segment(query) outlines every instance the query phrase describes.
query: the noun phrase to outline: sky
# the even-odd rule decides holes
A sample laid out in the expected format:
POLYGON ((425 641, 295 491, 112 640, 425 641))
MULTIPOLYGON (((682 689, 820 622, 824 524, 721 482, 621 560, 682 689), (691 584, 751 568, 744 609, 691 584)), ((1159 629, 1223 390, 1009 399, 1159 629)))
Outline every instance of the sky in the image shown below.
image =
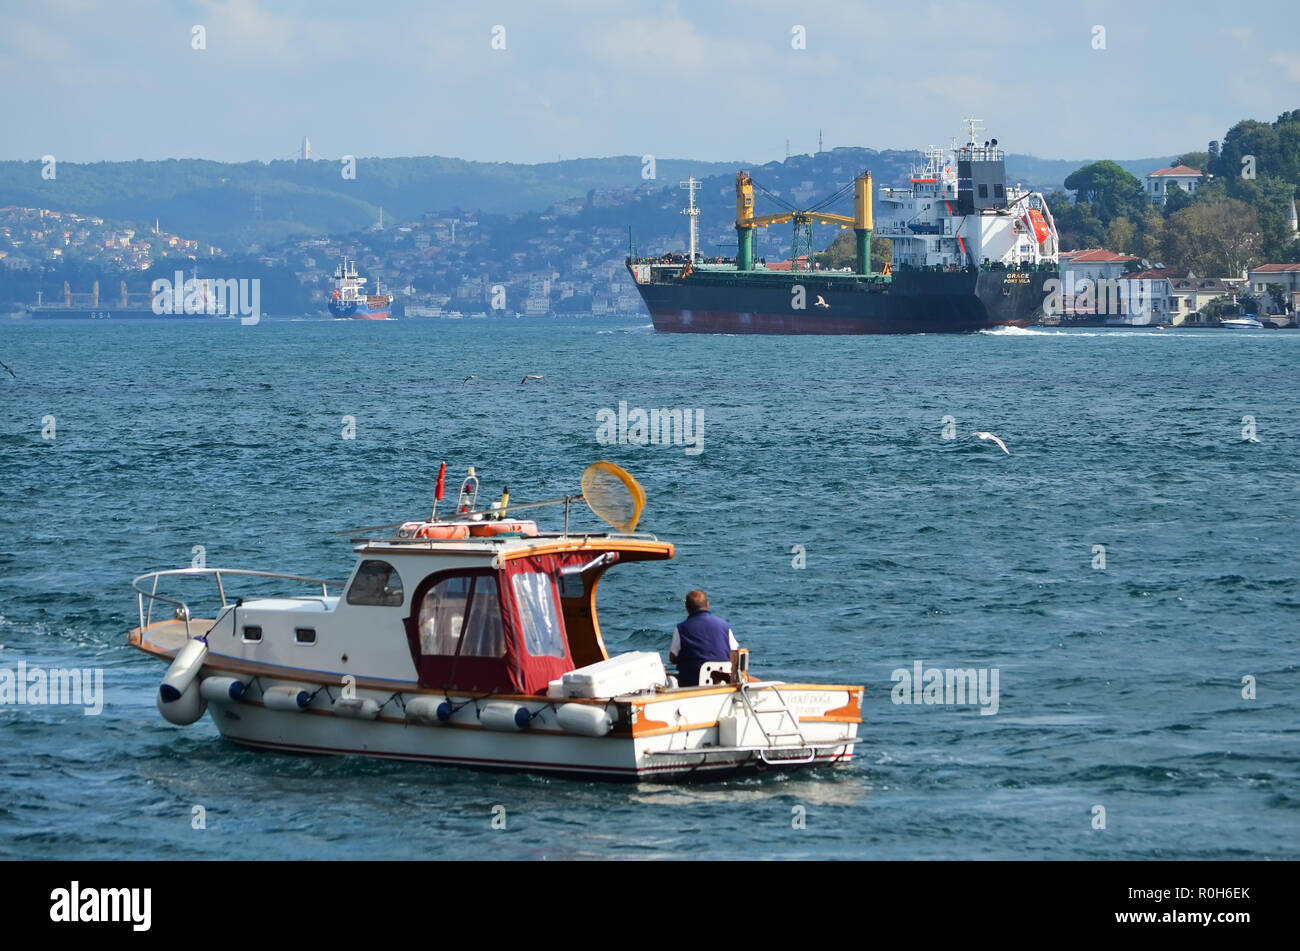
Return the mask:
POLYGON ((122 2, 0 0, 0 83, 6 91, 0 159, 87 161, 182 158, 246 161, 295 157, 305 134, 318 158, 438 155, 493 162, 537 162, 616 155, 764 162, 798 153, 839 146, 906 149, 948 144, 972 115, 1009 151, 1059 159, 1142 158, 1202 149, 1243 117, 1268 121, 1300 104, 1300 2, 1260 0, 1251 3, 1084 0, 877 3, 872 0, 609 2, 602 0, 448 3, 437 0, 126 0, 122 2))

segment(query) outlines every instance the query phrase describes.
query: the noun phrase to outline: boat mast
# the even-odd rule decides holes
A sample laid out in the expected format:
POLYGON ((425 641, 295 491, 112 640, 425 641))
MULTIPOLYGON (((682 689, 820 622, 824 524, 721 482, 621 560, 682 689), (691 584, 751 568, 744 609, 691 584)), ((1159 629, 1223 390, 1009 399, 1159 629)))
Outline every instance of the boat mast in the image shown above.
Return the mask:
POLYGON ((689 255, 688 262, 692 267, 695 262, 698 244, 698 218, 700 210, 695 203, 695 193, 701 182, 689 176, 687 181, 678 183, 680 188, 688 189, 689 197, 688 207, 680 213, 687 215, 689 220, 689 255))

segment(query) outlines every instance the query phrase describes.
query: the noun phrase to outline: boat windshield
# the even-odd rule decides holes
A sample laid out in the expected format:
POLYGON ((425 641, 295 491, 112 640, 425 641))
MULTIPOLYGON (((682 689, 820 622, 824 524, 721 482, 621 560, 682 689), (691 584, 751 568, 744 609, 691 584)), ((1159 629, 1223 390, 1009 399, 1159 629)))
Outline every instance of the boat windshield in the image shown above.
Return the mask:
POLYGON ((353 605, 381 606, 400 607, 404 600, 404 592, 400 577, 392 565, 380 560, 364 560, 358 568, 347 595, 347 603, 353 605))

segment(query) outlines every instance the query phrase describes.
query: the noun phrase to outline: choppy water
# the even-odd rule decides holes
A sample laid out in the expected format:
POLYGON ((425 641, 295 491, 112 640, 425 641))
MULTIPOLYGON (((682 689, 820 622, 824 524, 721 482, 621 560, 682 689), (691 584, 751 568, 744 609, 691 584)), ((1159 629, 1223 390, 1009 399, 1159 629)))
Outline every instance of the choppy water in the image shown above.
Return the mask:
POLYGON ((107 705, 99 717, 68 707, 0 706, 0 855, 7 857, 465 857, 1300 858, 1300 748, 1297 722, 1300 334, 1285 332, 1044 332, 850 339, 655 336, 644 321, 264 322, 257 326, 3 323, 0 356, 19 376, 0 373, 0 666, 103 667, 107 705), (210 721, 179 729, 160 719, 152 701, 162 666, 123 644, 135 614, 129 579, 152 568, 186 566, 200 544, 209 564, 345 577, 351 552, 331 531, 420 514, 431 496, 431 470, 445 457, 453 477, 474 463, 490 493, 508 482, 515 501, 566 493, 588 461, 610 457, 640 478, 650 499, 641 527, 678 543, 674 562, 615 568, 601 586, 602 627, 612 649, 665 649, 685 590, 702 585, 768 676, 866 684, 862 741, 852 767, 831 774, 737 780, 696 787, 621 786, 385 762, 248 752, 220 739, 210 721), (704 410, 704 448, 598 445, 596 412, 627 405, 704 410), (892 704, 893 670, 924 666, 998 669, 999 709, 892 704), (1013 454, 969 436, 976 429, 998 434, 1013 454), (205 806, 207 830, 191 829, 193 805, 205 806), (491 828, 492 806, 506 806, 506 830, 491 828), (1243 416, 1255 416, 1257 442, 1242 439, 1243 416), (344 414, 356 417, 356 440, 341 439, 344 414), (959 438, 943 440, 941 418, 951 415, 959 438), (806 569, 792 569, 794 545, 806 548, 806 569), (1094 545, 1105 545, 1106 569, 1093 570, 1094 545), (1244 676, 1256 678, 1257 698, 1242 698, 1244 676), (42 439, 42 417, 53 415, 55 439, 42 439))

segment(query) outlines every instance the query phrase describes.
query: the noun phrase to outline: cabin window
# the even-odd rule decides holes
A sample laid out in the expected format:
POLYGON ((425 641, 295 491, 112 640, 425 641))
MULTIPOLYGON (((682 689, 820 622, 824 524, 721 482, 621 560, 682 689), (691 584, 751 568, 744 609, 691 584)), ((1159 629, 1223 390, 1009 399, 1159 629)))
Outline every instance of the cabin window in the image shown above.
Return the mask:
POLYGON ((243 628, 243 640, 246 642, 260 642, 262 639, 262 627, 259 625, 245 625, 243 628))
POLYGON ((522 572, 513 576, 514 593, 519 609, 526 650, 534 657, 550 656, 565 657, 564 639, 556 609, 553 584, 548 574, 534 572, 522 572))
POLYGON ((978 193, 980 198, 988 198, 988 188, 987 184, 980 184, 978 188, 978 193))
POLYGON ((295 628, 295 639, 297 644, 316 644, 316 632, 314 628, 301 628, 295 628))
POLYGON ((347 603, 355 605, 400 607, 403 603, 404 597, 402 583, 399 575, 391 565, 383 561, 375 560, 367 560, 362 562, 348 591, 347 603))
POLYGON ((499 657, 505 655, 505 638, 502 624, 499 591, 495 578, 489 576, 460 575, 445 578, 430 588, 423 597, 418 618, 421 654, 429 655, 499 657))
POLYGON ((1003 185, 995 183, 993 187, 994 191, 994 196, 997 198, 1003 198, 1005 193, 1003 185))

